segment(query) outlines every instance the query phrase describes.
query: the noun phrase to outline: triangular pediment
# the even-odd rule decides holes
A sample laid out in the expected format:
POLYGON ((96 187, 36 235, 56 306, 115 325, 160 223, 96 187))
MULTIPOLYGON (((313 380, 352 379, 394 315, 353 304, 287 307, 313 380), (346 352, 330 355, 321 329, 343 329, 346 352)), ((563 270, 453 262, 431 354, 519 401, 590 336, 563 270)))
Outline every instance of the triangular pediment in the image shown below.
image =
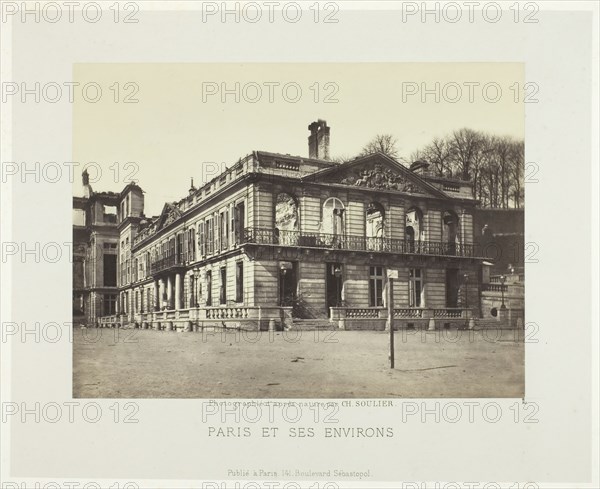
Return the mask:
POLYGON ((181 217, 182 213, 176 205, 172 204, 166 203, 163 208, 157 224, 157 231, 167 226, 174 221, 181 217))
POLYGON ((367 188, 379 190, 389 190, 431 196, 445 196, 445 194, 393 159, 381 153, 377 153, 356 159, 316 173, 310 176, 310 180, 324 183, 337 184, 346 186, 367 188))

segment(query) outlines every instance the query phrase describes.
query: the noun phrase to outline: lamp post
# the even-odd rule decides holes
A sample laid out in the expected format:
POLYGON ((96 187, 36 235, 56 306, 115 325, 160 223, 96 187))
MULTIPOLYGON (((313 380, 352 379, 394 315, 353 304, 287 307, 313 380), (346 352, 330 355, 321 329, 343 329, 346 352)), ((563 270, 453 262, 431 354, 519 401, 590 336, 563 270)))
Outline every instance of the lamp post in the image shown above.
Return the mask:
POLYGON ((504 293, 506 277, 503 275, 500 276, 501 288, 501 296, 502 298, 501 309, 506 309, 506 307, 504 301, 504 293))
MULTIPOLYGON (((196 310, 196 332, 200 325, 199 311, 198 309, 199 305, 198 298, 198 280, 200 277, 201 272, 199 267, 197 265, 193 270, 193 285, 192 296, 190 304, 190 308, 195 306, 196 310)), ((190 320, 192 317, 192 313, 190 310, 190 320)), ((193 331, 193 326, 190 330, 193 331)), ((192 324, 190 321, 190 326, 192 324)))
POLYGON ((201 268, 197 267, 193 269, 193 277, 194 281, 193 290, 193 303, 194 307, 198 308, 199 307, 198 296, 198 280, 200 276, 200 269, 201 268))
POLYGON ((342 270, 338 264, 334 269, 334 274, 336 278, 336 307, 340 307, 340 297, 339 280, 342 274, 342 270))
POLYGON ((283 262, 280 266, 280 305, 281 307, 285 306, 285 277, 287 274, 287 269, 284 263, 283 262))

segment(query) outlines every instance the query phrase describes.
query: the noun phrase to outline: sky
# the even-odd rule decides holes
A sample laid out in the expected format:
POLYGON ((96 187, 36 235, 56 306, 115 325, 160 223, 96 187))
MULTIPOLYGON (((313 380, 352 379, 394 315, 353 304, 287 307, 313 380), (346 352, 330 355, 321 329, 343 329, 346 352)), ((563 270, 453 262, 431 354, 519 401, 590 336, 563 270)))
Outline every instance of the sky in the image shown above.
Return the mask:
MULTIPOLYGON (((325 119, 331 128, 330 152, 332 156, 354 156, 376 134, 389 133, 396 138, 400 155, 406 158, 436 137, 442 137, 462 127, 524 139, 525 113, 523 101, 524 65, 520 63, 259 63, 252 64, 137 63, 87 63, 74 65, 74 81, 91 86, 89 100, 76 99, 73 108, 73 159, 83 166, 93 161, 90 177, 94 191, 120 191, 132 178, 145 190, 145 215, 159 215, 165 202, 178 201, 187 194, 192 176, 196 187, 214 177, 220 168, 231 165, 254 149, 308 157, 308 124, 318 119, 325 119), (101 96, 93 103, 95 85, 102 89, 101 96)), ((72 189, 75 195, 81 194, 81 182, 76 180, 72 189)))

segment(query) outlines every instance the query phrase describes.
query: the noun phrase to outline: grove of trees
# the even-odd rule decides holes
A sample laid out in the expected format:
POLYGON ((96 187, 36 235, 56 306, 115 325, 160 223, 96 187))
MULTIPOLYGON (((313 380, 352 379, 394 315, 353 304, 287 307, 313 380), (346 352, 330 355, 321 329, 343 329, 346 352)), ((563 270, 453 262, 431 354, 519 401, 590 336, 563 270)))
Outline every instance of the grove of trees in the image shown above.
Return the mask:
MULTIPOLYGON (((524 141, 504 136, 492 135, 466 128, 461 128, 444 137, 436 137, 427 145, 411 154, 409 158, 400 157, 396 138, 389 134, 378 134, 362 148, 360 155, 369 154, 379 151, 407 165, 418 160, 424 160, 430 163, 430 170, 433 175, 460 180, 469 180, 473 182, 474 197, 479 200, 482 207, 501 208, 519 208, 524 206, 524 141)), ((341 162, 349 159, 343 155, 333 160, 341 162)))
POLYGON ((431 143, 413 153, 409 161, 425 160, 431 164, 430 170, 436 175, 463 180, 472 180, 474 187, 474 196, 481 202, 481 206, 497 208, 521 208, 524 204, 524 141, 504 136, 496 136, 466 128, 455 131, 443 138, 434 138, 431 143))

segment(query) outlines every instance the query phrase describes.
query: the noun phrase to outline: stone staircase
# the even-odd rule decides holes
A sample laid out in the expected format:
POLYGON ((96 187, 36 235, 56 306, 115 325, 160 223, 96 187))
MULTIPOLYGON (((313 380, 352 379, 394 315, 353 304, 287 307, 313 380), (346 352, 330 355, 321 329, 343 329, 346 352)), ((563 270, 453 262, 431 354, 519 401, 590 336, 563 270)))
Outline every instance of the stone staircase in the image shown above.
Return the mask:
POLYGON ((314 330, 334 330, 338 329, 336 322, 330 322, 328 318, 302 319, 294 318, 292 327, 289 329, 292 330, 313 331, 314 330))
POLYGON ((511 329, 507 321, 500 321, 495 318, 475 318, 475 329, 489 329, 487 328, 496 329, 511 329))

